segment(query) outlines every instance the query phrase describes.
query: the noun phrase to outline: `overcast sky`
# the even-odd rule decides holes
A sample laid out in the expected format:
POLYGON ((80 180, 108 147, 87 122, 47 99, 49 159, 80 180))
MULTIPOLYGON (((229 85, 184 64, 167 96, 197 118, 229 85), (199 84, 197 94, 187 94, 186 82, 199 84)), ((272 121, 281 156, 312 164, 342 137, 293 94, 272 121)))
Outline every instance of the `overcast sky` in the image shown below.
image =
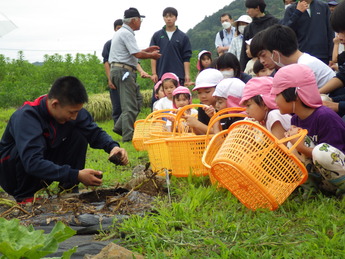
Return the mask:
POLYGON ((169 6, 175 7, 178 11, 178 19, 176 23, 182 31, 186 32, 200 22, 205 16, 209 16, 230 3, 234 0, 220 0, 209 2, 206 7, 203 1, 191 0, 177 0, 173 1, 157 0, 130 0, 126 1, 108 0, 93 1, 71 0, 0 0, 0 25, 6 18, 14 23, 18 27, 0 38, 0 53, 10 58, 17 58, 18 50, 23 50, 25 58, 31 62, 42 61, 44 54, 52 55, 56 53, 63 55, 67 53, 95 53, 100 59, 104 43, 113 37, 113 22, 119 18, 123 18, 124 11, 130 7, 136 7, 142 15, 146 15, 141 27, 140 31, 136 31, 136 38, 140 48, 145 48, 149 46, 151 36, 164 25, 162 14, 163 9, 169 6))

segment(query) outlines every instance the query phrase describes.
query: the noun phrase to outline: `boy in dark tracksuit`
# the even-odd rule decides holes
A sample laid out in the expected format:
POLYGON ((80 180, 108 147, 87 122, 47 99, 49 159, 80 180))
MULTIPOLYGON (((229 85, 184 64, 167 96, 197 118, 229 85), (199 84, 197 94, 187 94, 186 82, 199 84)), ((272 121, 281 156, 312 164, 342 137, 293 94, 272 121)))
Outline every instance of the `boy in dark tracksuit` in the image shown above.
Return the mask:
POLYGON ((259 32, 279 22, 279 20, 270 14, 265 12, 266 5, 264 0, 246 0, 245 5, 247 9, 247 14, 253 19, 251 23, 245 28, 243 35, 243 43, 241 51, 240 60, 241 71, 244 71, 247 63, 250 59, 246 53, 246 41, 251 39, 259 32))
POLYGON ((39 97, 33 102, 25 102, 23 106, 13 113, 10 119, 0 142, 0 184, 2 188, 19 202, 32 198, 35 192, 55 181, 59 181, 63 186, 71 187, 81 182, 85 185, 97 186, 102 184, 102 180, 97 177, 103 173, 92 169, 84 169, 86 153, 88 142, 92 148, 103 149, 111 155, 119 154, 123 164, 128 163, 127 153, 107 133, 97 126, 88 112, 82 108, 84 103, 88 100, 86 90, 80 81, 74 77, 62 77, 55 81, 48 95, 39 97))

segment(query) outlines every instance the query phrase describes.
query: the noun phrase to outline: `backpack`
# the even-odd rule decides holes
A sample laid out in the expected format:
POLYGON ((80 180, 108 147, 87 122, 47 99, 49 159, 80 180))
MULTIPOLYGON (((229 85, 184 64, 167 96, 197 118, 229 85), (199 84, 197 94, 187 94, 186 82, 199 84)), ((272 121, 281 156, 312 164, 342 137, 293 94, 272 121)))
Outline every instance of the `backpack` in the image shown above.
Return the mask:
POLYGON ((220 36, 222 42, 224 38, 224 31, 222 30, 218 32, 220 33, 219 34, 220 36))

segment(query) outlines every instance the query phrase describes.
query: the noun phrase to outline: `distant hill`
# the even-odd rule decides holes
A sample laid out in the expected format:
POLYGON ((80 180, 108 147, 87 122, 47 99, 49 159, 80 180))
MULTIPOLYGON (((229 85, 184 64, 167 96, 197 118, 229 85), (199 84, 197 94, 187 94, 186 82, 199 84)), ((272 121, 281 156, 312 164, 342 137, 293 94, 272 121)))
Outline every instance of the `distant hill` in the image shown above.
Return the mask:
MULTIPOLYGON (((235 21, 240 15, 246 14, 246 9, 244 4, 246 0, 236 0, 230 4, 217 12, 210 16, 206 16, 203 21, 198 24, 192 29, 188 30, 187 35, 189 36, 192 46, 193 50, 199 50, 199 51, 204 49, 209 50, 213 53, 216 53, 214 44, 216 33, 222 29, 220 22, 220 15, 224 13, 229 12, 235 21)), ((283 17, 284 9, 284 5, 282 0, 266 0, 266 12, 268 12, 274 16, 280 19, 283 17)))

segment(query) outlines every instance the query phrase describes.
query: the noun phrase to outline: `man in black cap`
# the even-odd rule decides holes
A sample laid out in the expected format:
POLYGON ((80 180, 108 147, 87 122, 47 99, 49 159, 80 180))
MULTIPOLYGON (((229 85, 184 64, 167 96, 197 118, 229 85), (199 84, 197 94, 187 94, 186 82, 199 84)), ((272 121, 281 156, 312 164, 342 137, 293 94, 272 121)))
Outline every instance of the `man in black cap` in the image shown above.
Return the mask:
POLYGON ((139 87, 136 82, 136 72, 138 63, 138 59, 160 59, 159 46, 152 46, 144 50, 140 50, 135 39, 134 31, 140 30, 142 20, 145 16, 140 15, 139 11, 135 8, 130 8, 124 12, 123 26, 115 33, 112 40, 109 58, 109 62, 111 63, 111 80, 114 86, 118 89, 120 96, 122 112, 114 127, 114 132, 122 136, 122 141, 127 142, 132 140, 134 129, 134 123, 140 111, 142 100, 142 96, 139 87))

